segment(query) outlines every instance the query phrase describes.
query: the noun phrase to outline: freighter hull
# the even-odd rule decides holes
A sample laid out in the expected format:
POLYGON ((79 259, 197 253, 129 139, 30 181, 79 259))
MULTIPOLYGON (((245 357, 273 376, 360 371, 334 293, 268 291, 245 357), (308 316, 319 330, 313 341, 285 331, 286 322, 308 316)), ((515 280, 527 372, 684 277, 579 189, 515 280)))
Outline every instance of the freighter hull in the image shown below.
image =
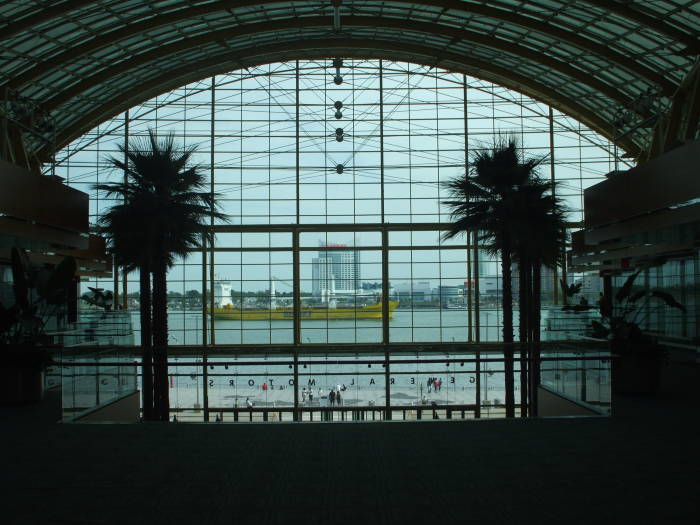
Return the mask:
MULTIPOLYGON (((302 307, 300 314, 300 319, 323 320, 340 320, 373 319, 382 320, 382 306, 380 302, 369 306, 354 308, 334 308, 302 307)), ((230 306, 226 306, 213 309, 214 319, 225 320, 292 320, 294 315, 293 308, 289 307, 272 309, 240 309, 230 306)), ((392 318, 393 311, 398 306, 398 301, 389 301, 389 318, 392 318)))

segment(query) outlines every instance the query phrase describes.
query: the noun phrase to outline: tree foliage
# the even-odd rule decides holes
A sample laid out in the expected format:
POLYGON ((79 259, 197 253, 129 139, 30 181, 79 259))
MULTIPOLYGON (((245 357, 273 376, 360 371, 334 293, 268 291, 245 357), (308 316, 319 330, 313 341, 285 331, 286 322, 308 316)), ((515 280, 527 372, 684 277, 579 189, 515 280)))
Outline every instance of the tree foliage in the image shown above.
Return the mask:
MULTIPOLYGON (((134 139, 128 146, 120 146, 121 156, 108 157, 108 162, 125 174, 123 181, 96 185, 96 189, 104 192, 106 197, 117 198, 120 202, 109 209, 99 220, 100 229, 108 238, 108 245, 115 257, 116 262, 128 271, 138 269, 140 273, 140 298, 142 322, 142 344, 144 348, 144 378, 152 361, 154 369, 153 386, 153 415, 155 419, 169 420, 169 404, 167 374, 167 270, 173 265, 176 258, 183 257, 200 246, 201 240, 210 235, 207 227, 215 219, 226 220, 225 216, 217 211, 216 199, 218 195, 206 190, 206 178, 200 167, 192 164, 195 147, 178 148, 172 132, 160 140, 152 129, 147 137, 134 139)), ((150 411, 145 393, 144 400, 145 415, 150 411)))

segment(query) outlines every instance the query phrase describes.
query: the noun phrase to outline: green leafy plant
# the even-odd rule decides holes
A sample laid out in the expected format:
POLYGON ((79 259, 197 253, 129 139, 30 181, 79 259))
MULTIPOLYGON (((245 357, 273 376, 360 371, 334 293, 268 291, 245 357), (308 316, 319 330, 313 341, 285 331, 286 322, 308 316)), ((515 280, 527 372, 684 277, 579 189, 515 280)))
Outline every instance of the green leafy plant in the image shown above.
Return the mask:
POLYGON ((87 303, 107 311, 112 309, 114 301, 114 297, 112 291, 102 289, 102 288, 87 287, 91 291, 82 295, 81 299, 87 303))
POLYGON ((559 280, 561 289, 565 298, 572 299, 580 292, 582 287, 582 283, 573 283, 569 284, 562 278, 559 280))
MULTIPOLYGON (((620 343, 649 343, 652 339, 642 331, 642 327, 649 317, 659 309, 669 307, 685 312, 685 306, 680 303, 669 293, 659 290, 650 290, 646 289, 633 292, 633 286, 636 279, 643 270, 639 270, 628 277, 616 294, 613 302, 608 297, 602 296, 599 305, 601 317, 601 321, 591 321, 591 336, 620 343)), ((648 349, 650 345, 626 345, 630 348, 648 349)))
POLYGON ((582 283, 574 283, 568 284, 563 278, 559 280, 560 287, 564 298, 564 303, 563 310, 576 312, 581 311, 586 311, 594 308, 594 305, 590 305, 583 295, 578 304, 569 304, 572 302, 576 295, 580 294, 582 287, 582 283))
POLYGON ((31 264, 25 251, 14 246, 11 251, 11 261, 13 281, 14 305, 0 305, 0 347, 3 351, 2 358, 7 362, 28 365, 44 366, 51 361, 45 346, 50 343, 50 338, 45 332, 46 321, 58 313, 62 305, 66 304, 69 287, 73 284, 76 271, 76 261, 71 257, 66 257, 59 264, 52 268, 31 264))

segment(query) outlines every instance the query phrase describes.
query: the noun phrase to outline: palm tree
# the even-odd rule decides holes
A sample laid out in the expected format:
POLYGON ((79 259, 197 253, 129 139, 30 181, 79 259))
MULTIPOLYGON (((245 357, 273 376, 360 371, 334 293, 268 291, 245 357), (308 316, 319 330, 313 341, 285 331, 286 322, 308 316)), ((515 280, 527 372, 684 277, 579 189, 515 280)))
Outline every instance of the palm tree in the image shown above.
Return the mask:
MULTIPOLYGON (((542 181, 533 171, 529 182, 521 187, 518 193, 520 204, 513 212, 513 220, 519 230, 515 239, 514 258, 518 262, 520 296, 519 313, 520 341, 524 344, 521 351, 524 358, 531 351, 532 362, 536 365, 539 361, 539 349, 541 309, 541 267, 554 268, 560 262, 566 240, 565 207, 555 195, 555 182, 542 181)), ((535 365, 529 373, 530 406, 532 414, 536 414, 536 402, 535 389, 538 383, 539 369, 535 365)), ((527 399, 527 373, 524 364, 521 370, 522 406, 525 407, 527 399)))
POLYGON ((105 192, 107 197, 119 197, 123 204, 113 206, 98 219, 99 232, 107 238, 109 251, 113 254, 116 266, 124 269, 126 274, 139 269, 139 297, 142 361, 142 397, 143 415, 145 420, 157 419, 154 410, 153 383, 151 286, 150 270, 152 257, 150 240, 142 226, 148 223, 150 211, 147 200, 143 198, 143 189, 132 181, 126 180, 122 183, 104 184, 95 185, 95 189, 105 192))
MULTIPOLYGON (((159 141, 153 130, 149 130, 147 140, 135 140, 128 148, 120 147, 127 160, 111 157, 107 161, 125 173, 125 182, 99 185, 99 189, 124 198, 123 203, 113 207, 108 214, 121 207, 120 213, 128 214, 130 210, 134 212, 131 221, 126 219, 118 225, 131 228, 132 238, 122 228, 112 236, 113 250, 122 250, 122 256, 128 261, 142 251, 141 257, 136 263, 143 274, 152 274, 152 293, 142 293, 141 300, 151 295, 152 317, 152 338, 154 373, 153 389, 155 418, 164 421, 169 420, 169 397, 167 363, 168 330, 167 323, 167 272, 177 257, 183 257, 199 246, 202 236, 207 234, 207 224, 209 220, 227 218, 216 210, 215 194, 201 191, 205 186, 205 177, 199 167, 189 165, 196 148, 176 149, 173 133, 159 141)), ((141 282, 143 287, 147 282, 145 277, 141 282)))
POLYGON ((512 284, 512 259, 522 233, 521 225, 514 216, 525 214, 525 193, 539 165, 544 161, 544 157, 536 158, 524 158, 514 137, 498 137, 490 147, 475 150, 470 160, 470 169, 462 176, 449 181, 445 185, 452 199, 442 202, 451 209, 452 226, 443 236, 447 239, 465 232, 478 231, 486 249, 493 254, 500 254, 502 275, 503 329, 506 407, 506 417, 515 416, 512 284))

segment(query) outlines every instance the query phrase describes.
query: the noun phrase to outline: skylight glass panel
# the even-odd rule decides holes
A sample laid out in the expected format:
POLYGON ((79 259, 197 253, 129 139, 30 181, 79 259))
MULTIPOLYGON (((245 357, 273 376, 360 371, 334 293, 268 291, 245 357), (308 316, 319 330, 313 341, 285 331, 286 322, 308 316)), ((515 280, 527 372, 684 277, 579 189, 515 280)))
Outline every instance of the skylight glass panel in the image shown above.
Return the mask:
POLYGON ((27 9, 26 2, 23 1, 9 0, 0 4, 0 15, 8 20, 15 19, 15 20, 19 17, 23 18, 27 15, 33 14, 37 10, 27 9))
MULTIPOLYGON (((154 16, 181 11, 183 15, 192 7, 206 6, 208 2, 167 0, 148 2, 137 0, 101 0, 86 7, 67 11, 68 16, 45 21, 35 29, 12 39, 5 54, 17 53, 17 58, 4 64, 4 79, 27 68, 27 61, 46 63, 54 57, 68 55, 70 47, 102 37, 107 31, 121 41, 91 52, 90 56, 56 64, 65 70, 33 81, 44 90, 61 85, 74 85, 81 80, 70 76, 91 76, 103 67, 124 63, 125 57, 155 55, 159 46, 241 23, 257 23, 291 17, 288 30, 248 36, 229 42, 235 51, 302 38, 327 37, 330 26, 304 29, 295 26, 290 14, 298 17, 331 15, 330 2, 319 10, 318 5, 307 2, 283 2, 258 6, 231 7, 232 11, 218 10, 162 26, 154 16), (130 29, 120 32, 120 28, 152 17, 155 25, 147 35, 128 35, 130 29)), ((406 2, 355 2, 341 5, 342 16, 375 16, 380 14, 393 20, 410 18, 415 21, 435 22, 449 28, 458 27, 488 35, 494 33, 500 41, 518 41, 511 49, 524 48, 556 59, 619 89, 650 84, 640 77, 645 72, 633 73, 621 66, 625 58, 662 75, 669 81, 680 82, 694 59, 681 53, 685 47, 666 34, 651 28, 644 28, 636 21, 623 16, 612 7, 608 11, 581 2, 552 0, 473 2, 474 7, 491 9, 522 18, 526 23, 533 22, 567 30, 573 40, 582 39, 607 46, 611 53, 594 56, 591 51, 553 37, 546 32, 533 31, 508 21, 498 20, 459 9, 444 9, 441 3, 424 3, 409 12, 406 2), (623 57, 619 64, 612 62, 617 57, 623 57)), ((493 66, 492 74, 502 67, 504 77, 510 70, 557 91, 576 81, 541 64, 528 64, 528 59, 515 57, 512 52, 464 40, 450 46, 450 37, 439 34, 428 36, 419 31, 348 27, 348 39, 398 39, 465 55, 493 66)), ((625 8, 659 18, 659 22, 688 33, 696 31, 700 17, 700 1, 638 1, 625 4, 625 8)), ((223 56, 225 50, 216 43, 206 47, 180 52, 154 65, 140 65, 137 71, 151 79, 171 68, 183 69, 183 61, 206 62, 206 57, 223 56)), ((37 12, 27 11, 26 3, 11 1, 0 6, 0 14, 26 17, 37 12)), ((573 86, 561 93, 576 97, 581 88, 573 86)), ((397 52, 397 56, 411 57, 411 50, 397 52)), ((368 56, 382 55, 383 51, 367 51, 368 56)), ((595 108, 593 101, 586 100, 582 104, 595 108)), ((39 92, 28 85, 26 93, 39 92)))

